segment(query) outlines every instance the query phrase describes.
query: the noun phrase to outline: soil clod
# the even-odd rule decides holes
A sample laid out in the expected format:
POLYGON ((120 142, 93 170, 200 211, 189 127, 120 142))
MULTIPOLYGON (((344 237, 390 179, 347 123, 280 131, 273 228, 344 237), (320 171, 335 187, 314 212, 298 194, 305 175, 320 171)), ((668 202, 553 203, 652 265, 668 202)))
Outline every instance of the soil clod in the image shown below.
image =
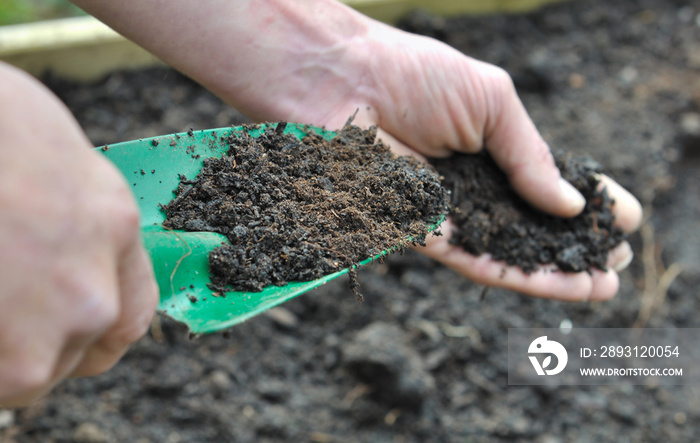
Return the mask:
POLYGON ((608 252, 624 239, 623 231, 612 224, 615 218, 612 212, 614 201, 609 197, 606 188, 599 189, 599 175, 603 167, 589 157, 575 157, 569 154, 557 153, 554 158, 563 177, 582 193, 587 202, 582 213, 572 218, 560 218, 539 211, 523 200, 510 185, 506 176, 486 151, 475 154, 457 154, 447 159, 434 160, 433 164, 444 178, 443 185, 452 192, 452 217, 459 230, 452 234, 451 243, 462 246, 467 252, 476 255, 488 253, 496 260, 518 266, 526 273, 534 272, 545 264, 555 264, 560 270, 568 272, 590 272, 594 267, 605 271, 608 252))

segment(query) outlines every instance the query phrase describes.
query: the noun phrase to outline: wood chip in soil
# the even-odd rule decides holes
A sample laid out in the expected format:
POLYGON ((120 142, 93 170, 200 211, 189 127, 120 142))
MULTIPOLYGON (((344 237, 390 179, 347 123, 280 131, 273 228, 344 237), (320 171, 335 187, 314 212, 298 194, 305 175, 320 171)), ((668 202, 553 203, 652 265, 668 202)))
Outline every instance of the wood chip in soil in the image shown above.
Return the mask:
POLYGON ((206 159, 199 175, 192 181, 182 179, 176 191, 177 197, 164 208, 167 217, 164 226, 174 229, 217 232, 226 236, 231 244, 218 247, 209 255, 212 286, 218 290, 259 291, 270 285, 280 286, 293 281, 310 281, 351 266, 391 248, 401 249, 412 243, 422 244, 431 224, 448 211, 449 198, 433 168, 410 157, 397 157, 380 141, 376 141, 376 128, 364 130, 348 124, 330 141, 312 133, 301 140, 270 126, 261 136, 235 135, 226 139, 230 146, 226 156, 206 159))

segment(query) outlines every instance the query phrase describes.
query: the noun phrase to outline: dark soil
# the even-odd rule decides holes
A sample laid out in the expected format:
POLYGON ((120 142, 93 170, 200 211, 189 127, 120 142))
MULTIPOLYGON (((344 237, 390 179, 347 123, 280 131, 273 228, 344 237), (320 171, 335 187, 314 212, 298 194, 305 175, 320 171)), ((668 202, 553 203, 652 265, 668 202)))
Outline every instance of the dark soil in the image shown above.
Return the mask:
POLYGON ((192 181, 182 180, 176 192, 177 197, 164 208, 167 215, 165 226, 174 229, 217 232, 226 236, 232 244, 214 249, 209 256, 213 287, 220 290, 259 291, 270 285, 281 286, 291 281, 309 281, 351 266, 391 249, 402 249, 411 244, 423 244, 429 227, 448 211, 448 197, 433 169, 411 157, 393 155, 381 141, 376 141, 376 127, 366 130, 347 124, 330 142, 314 132, 300 140, 295 136, 282 133, 286 124, 281 123, 270 127, 259 137, 231 135, 225 142, 231 147, 224 157, 206 159, 199 175, 192 181))
MULTIPOLYGON (((125 442, 520 442, 693 442, 700 433, 700 388, 696 386, 587 386, 547 387, 507 386, 507 328, 556 326, 569 319, 575 327, 630 327, 639 321, 649 327, 700 328, 698 304, 700 281, 700 132, 694 123, 700 118, 700 35, 698 2, 671 0, 575 0, 548 7, 534 14, 442 19, 423 14, 411 16, 404 24, 439 38, 474 57, 503 66, 512 74, 527 109, 550 146, 590 155, 643 202, 648 219, 642 232, 628 238, 637 257, 620 276, 620 292, 615 299, 602 303, 566 303, 532 298, 493 288, 484 302, 478 302, 482 288, 412 250, 359 270, 366 302, 357 304, 344 281, 334 281, 232 329, 227 338, 217 333, 189 341, 186 328, 163 318, 162 328, 140 340, 117 366, 102 376, 64 381, 46 400, 10 415, 0 412, 0 441, 41 442, 92 441, 125 442), (665 291, 657 291, 659 280, 674 265, 684 269, 665 291), (645 318, 644 306, 654 307, 645 318)), ((192 82, 165 68, 131 73, 117 73, 95 86, 72 85, 54 80, 49 82, 74 112, 96 146, 168 133, 243 123, 243 117, 192 82)))
POLYGON ((598 189, 599 181, 596 175, 602 172, 602 167, 590 158, 580 158, 559 152, 554 159, 564 178, 574 185, 586 199, 587 204, 581 214, 572 218, 558 218, 538 211, 517 195, 510 185, 505 174, 501 171, 488 153, 484 151, 478 154, 458 154, 446 159, 433 160, 433 163, 444 178, 443 185, 450 190, 453 208, 451 215, 458 230, 453 233, 450 239, 451 244, 460 245, 468 252, 475 255, 490 253, 494 260, 504 261, 509 265, 518 265, 526 274, 535 271, 541 265, 554 263, 560 270, 570 272, 590 271, 592 267, 605 270, 608 252, 624 238, 623 232, 613 225, 614 219, 612 212, 614 201, 608 195, 606 189, 598 189))

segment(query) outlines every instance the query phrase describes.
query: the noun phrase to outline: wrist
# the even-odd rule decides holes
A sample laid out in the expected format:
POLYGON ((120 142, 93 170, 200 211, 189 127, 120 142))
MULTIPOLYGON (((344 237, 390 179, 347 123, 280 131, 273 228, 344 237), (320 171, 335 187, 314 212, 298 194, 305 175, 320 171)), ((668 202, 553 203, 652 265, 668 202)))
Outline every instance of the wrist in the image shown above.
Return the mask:
POLYGON ((321 115, 319 109, 329 110, 323 104, 331 97, 369 95, 373 85, 368 84, 370 76, 366 75, 369 60, 373 55, 370 49, 371 35, 375 27, 382 25, 339 2, 332 0, 319 0, 297 3, 275 0, 268 2, 272 7, 250 13, 250 21, 242 31, 246 34, 264 34, 264 38, 254 38, 249 46, 241 48, 247 60, 246 66, 239 69, 231 66, 224 81, 216 85, 204 83, 225 100, 252 117, 269 120, 281 119, 310 123, 329 123, 326 115, 321 115))
MULTIPOLYGON (((371 96, 372 85, 365 84, 371 76, 365 75, 369 65, 366 57, 375 57, 368 48, 369 36, 375 28, 384 26, 336 0, 306 0, 302 2, 287 0, 241 0, 233 2, 201 1, 193 8, 190 0, 162 0, 157 2, 96 0, 71 0, 119 32, 206 87, 224 100, 252 117, 271 120, 280 119, 337 124, 326 119, 329 98, 350 97, 359 105, 367 101, 356 97, 363 94, 371 96), (313 107, 326 103, 325 110, 313 112, 313 107)), ((344 108, 336 113, 353 113, 344 108)))

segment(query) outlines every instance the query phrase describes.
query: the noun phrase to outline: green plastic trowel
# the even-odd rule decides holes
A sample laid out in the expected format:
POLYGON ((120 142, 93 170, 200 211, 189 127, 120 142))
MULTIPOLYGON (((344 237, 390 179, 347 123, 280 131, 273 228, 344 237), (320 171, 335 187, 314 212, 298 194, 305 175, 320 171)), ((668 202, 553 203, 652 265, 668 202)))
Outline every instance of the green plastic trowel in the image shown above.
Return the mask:
MULTIPOLYGON (((221 294, 209 288, 210 280, 208 258, 210 251, 228 241, 225 236, 216 233, 176 231, 162 227, 165 216, 161 208, 175 198, 174 192, 180 181, 180 174, 193 181, 202 168, 204 158, 221 156, 229 150, 229 144, 223 139, 233 134, 247 133, 254 137, 260 136, 269 126, 276 127, 274 123, 245 127, 241 126, 188 132, 120 143, 97 148, 118 167, 131 185, 141 212, 141 228, 145 247, 151 257, 160 291, 159 312, 187 325, 191 333, 198 334, 210 333, 228 328, 347 273, 348 268, 309 282, 291 282, 284 286, 269 286, 261 292, 229 292, 221 294)), ((288 123, 283 131, 301 138, 312 131, 329 140, 337 134, 318 127, 288 123)), ((359 264, 365 264, 388 253, 386 251, 359 264)))

